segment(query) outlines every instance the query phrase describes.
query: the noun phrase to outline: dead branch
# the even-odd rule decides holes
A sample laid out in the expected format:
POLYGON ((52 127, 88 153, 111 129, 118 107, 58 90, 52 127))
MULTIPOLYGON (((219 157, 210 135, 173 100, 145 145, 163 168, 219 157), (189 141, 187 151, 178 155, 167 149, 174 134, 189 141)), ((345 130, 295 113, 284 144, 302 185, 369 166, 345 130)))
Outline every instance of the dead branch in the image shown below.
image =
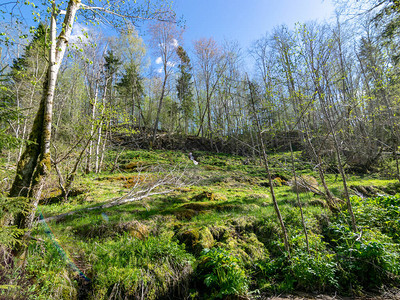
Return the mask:
POLYGON ((58 221, 75 214, 94 210, 105 209, 121 205, 132 202, 138 201, 151 196, 167 194, 173 191, 174 189, 194 184, 186 179, 187 175, 186 168, 185 166, 184 170, 179 172, 179 166, 175 166, 172 170, 166 171, 161 165, 153 168, 151 173, 146 173, 143 178, 140 171, 134 184, 134 185, 129 192, 122 196, 113 199, 103 204, 91 207, 88 207, 65 213, 40 220, 39 222, 45 222, 54 220, 58 221))

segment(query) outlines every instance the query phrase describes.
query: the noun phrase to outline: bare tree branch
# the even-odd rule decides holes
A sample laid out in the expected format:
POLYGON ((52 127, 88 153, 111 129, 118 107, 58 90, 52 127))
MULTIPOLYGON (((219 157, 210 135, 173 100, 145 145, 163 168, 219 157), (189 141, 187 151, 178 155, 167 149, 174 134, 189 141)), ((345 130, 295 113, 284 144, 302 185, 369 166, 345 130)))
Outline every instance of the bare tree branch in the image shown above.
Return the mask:
POLYGON ((157 166, 152 170, 157 174, 151 173, 146 173, 143 179, 141 172, 138 173, 137 178, 134 185, 129 192, 121 197, 118 197, 100 205, 88 207, 73 211, 50 217, 41 220, 38 222, 45 222, 54 220, 58 221, 81 212, 86 212, 94 210, 104 209, 125 204, 128 203, 138 201, 151 196, 168 194, 177 188, 193 184, 192 182, 185 180, 186 174, 186 167, 183 171, 179 171, 179 166, 175 166, 172 170, 166 171, 162 166, 157 166), (156 176, 156 180, 150 180, 156 176), (160 189, 161 187, 165 187, 165 189, 160 189))

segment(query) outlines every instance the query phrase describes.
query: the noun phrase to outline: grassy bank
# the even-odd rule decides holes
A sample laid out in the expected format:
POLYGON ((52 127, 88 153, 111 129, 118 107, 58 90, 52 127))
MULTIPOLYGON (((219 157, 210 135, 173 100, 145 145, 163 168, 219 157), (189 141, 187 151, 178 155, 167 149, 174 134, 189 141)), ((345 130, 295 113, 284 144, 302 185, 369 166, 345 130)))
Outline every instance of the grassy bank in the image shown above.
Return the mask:
MULTIPOLYGON (((394 180, 381 179, 372 175, 348 175, 349 185, 353 187, 353 202, 359 233, 352 233, 345 207, 337 214, 330 213, 323 197, 313 192, 301 192, 300 197, 309 239, 308 252, 300 216, 300 209, 291 181, 290 153, 280 153, 271 157, 276 195, 288 232, 291 250, 290 254, 284 251, 280 228, 273 208, 265 171, 259 161, 237 156, 199 152, 193 154, 200 164, 194 165, 183 152, 163 151, 125 151, 119 158, 117 171, 110 173, 80 175, 75 185, 74 194, 66 202, 60 199, 56 185, 50 187, 38 210, 45 218, 80 209, 76 214, 54 221, 40 222, 34 230, 25 259, 26 268, 16 268, 17 262, 2 267, 3 280, 0 294, 35 299, 202 299, 222 298, 234 295, 246 298, 255 298, 277 293, 296 291, 334 293, 345 295, 356 295, 398 284, 400 246, 400 198, 395 196, 397 187, 394 180), (105 209, 84 210, 124 196, 133 189, 141 190, 171 173, 171 169, 184 183, 179 188, 170 183, 161 186, 155 191, 171 190, 166 194, 161 194, 105 209), (363 199, 357 196, 363 189, 374 195, 363 199)), ((315 175, 312 167, 300 159, 300 153, 296 153, 296 168, 301 176, 308 179, 315 175)), ((337 198, 343 198, 340 178, 334 174, 327 174, 328 185, 337 198)))

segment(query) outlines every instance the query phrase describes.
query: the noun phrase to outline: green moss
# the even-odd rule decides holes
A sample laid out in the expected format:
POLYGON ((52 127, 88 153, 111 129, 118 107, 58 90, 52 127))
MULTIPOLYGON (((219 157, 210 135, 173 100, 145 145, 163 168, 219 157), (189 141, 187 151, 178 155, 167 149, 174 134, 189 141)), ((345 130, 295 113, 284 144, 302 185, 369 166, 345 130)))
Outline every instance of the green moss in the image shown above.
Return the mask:
POLYGON ((250 265, 254 262, 258 260, 265 259, 268 257, 268 252, 265 248, 264 244, 259 241, 257 237, 254 233, 247 233, 241 236, 237 236, 233 234, 228 235, 226 239, 222 242, 217 243, 216 245, 227 249, 233 254, 240 258, 246 265, 250 265))
POLYGON ((50 171, 51 169, 51 160, 50 153, 45 153, 43 156, 43 157, 40 163, 41 164, 47 168, 47 171, 50 171))
POLYGON ((207 227, 193 228, 188 229, 186 226, 186 228, 182 228, 177 232, 176 236, 179 241, 185 245, 187 250, 195 255, 199 255, 203 249, 208 248, 212 248, 215 242, 214 238, 210 231, 207 227))
POLYGON ((145 240, 132 239, 129 235, 124 235, 119 238, 101 243, 100 248, 98 241, 86 246, 87 250, 91 252, 91 261, 96 279, 93 283, 93 296, 97 298, 110 297, 113 289, 119 288, 120 293, 119 298, 134 298, 155 299, 161 295, 165 295, 178 284, 183 284, 188 278, 192 271, 191 263, 194 257, 184 251, 183 247, 165 237, 161 237, 157 238, 151 237, 145 240))
POLYGON ((202 211, 211 209, 215 206, 214 205, 213 203, 205 202, 197 202, 195 203, 187 203, 182 205, 181 208, 185 209, 189 209, 197 211, 202 211))
POLYGON ((215 195, 214 193, 205 191, 193 197, 192 198, 193 201, 214 201, 216 196, 215 195))
POLYGON ((178 211, 176 211, 173 213, 179 221, 180 220, 190 220, 194 217, 200 214, 205 212, 201 212, 191 209, 182 209, 178 211))
POLYGON ((51 166, 51 162, 50 153, 44 153, 46 154, 42 155, 41 159, 38 164, 38 166, 34 174, 34 176, 32 182, 31 192, 31 196, 34 196, 35 190, 36 187, 41 184, 43 179, 50 174, 51 166))
MULTIPOLYGON (((98 298, 107 298, 118 288, 120 298, 141 297, 140 290, 146 291, 145 299, 168 298, 170 290, 191 280, 198 289, 198 278, 187 278, 192 272, 190 262, 194 262, 192 254, 196 256, 199 264, 199 255, 203 249, 225 249, 231 257, 237 258, 248 277, 252 276, 254 288, 283 286, 282 277, 269 274, 272 265, 277 268, 273 270, 277 275, 279 269, 296 270, 284 254, 280 228, 270 200, 269 189, 258 184, 266 181, 266 172, 258 165, 243 165, 241 157, 215 155, 198 152, 197 156, 201 163, 197 166, 190 165, 185 174, 189 180, 196 178, 196 184, 181 188, 175 188, 171 194, 154 196, 147 199, 99 211, 92 211, 79 213, 56 224, 50 224, 53 232, 64 248, 68 248, 73 258, 78 251, 86 254, 78 261, 85 265, 97 280, 93 285, 92 296, 98 298), (262 270, 256 266, 261 262, 266 262, 266 269, 262 270), (102 218, 102 212, 109 216, 107 221, 102 218), (66 240, 64 236, 70 236, 72 240, 66 240), (208 166, 219 170, 208 170, 208 166)), ((121 183, 137 176, 137 173, 120 173, 112 174, 80 174, 76 183, 90 191, 79 202, 73 198, 71 202, 40 206, 44 215, 49 216, 99 204, 127 193, 121 183)), ((276 185, 276 196, 291 239, 292 248, 298 249, 301 240, 301 249, 307 257, 301 236, 303 232, 296 194, 284 181, 291 176, 282 172, 282 165, 291 160, 289 154, 272 155, 276 163, 272 168, 276 185)), ((151 165, 158 162, 172 164, 189 161, 182 152, 142 151, 124 151, 118 161, 119 166, 138 161, 151 165)), ((319 221, 321 214, 326 213, 325 203, 311 192, 300 194, 309 235, 323 234, 323 227, 319 221)), ((371 186, 383 191, 385 186, 395 181, 381 180, 376 177, 351 175, 348 185, 371 186)), ((35 266, 39 271, 35 273, 38 278, 48 262, 41 257, 41 251, 39 246, 31 255, 37 259, 35 266)), ((339 196, 343 184, 333 174, 327 174, 327 184, 339 196)), ((315 176, 313 169, 298 164, 300 175, 315 176)), ((355 204, 356 218, 368 219, 360 214, 355 204)), ((370 214, 376 219, 375 210, 369 209, 364 212, 370 214)), ((109 154, 108 160, 113 161, 116 151, 109 154)), ((43 239, 46 235, 42 232, 33 235, 43 239)), ((312 259, 300 266, 313 265, 312 259)), ((189 298, 186 294, 175 299, 189 298)), ((294 257, 304 257, 293 252, 294 257)), ((395 192, 396 186, 390 188, 395 192)), ((398 224, 393 221, 392 227, 398 224)))

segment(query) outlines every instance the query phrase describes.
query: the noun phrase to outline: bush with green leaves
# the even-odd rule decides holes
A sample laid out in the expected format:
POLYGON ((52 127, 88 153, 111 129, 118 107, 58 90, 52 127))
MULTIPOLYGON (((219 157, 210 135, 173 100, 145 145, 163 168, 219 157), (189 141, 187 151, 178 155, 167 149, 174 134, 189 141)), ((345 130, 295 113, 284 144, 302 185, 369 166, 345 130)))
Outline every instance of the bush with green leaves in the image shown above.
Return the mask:
POLYGON ((29 293, 27 290, 28 280, 24 277, 25 273, 23 268, 16 266, 17 262, 11 253, 11 249, 16 246, 21 246, 23 242, 21 238, 25 233, 27 229, 21 229, 12 224, 13 217, 19 213, 26 213, 29 208, 26 198, 20 197, 11 198, 5 197, 0 191, 0 274, 0 298, 7 298, 13 296, 17 298, 26 298, 29 293))
POLYGON ((305 236, 300 234, 292 237, 290 241, 292 252, 290 258, 286 252, 271 260, 257 262, 258 276, 261 283, 260 285, 277 292, 294 290, 315 291, 315 290, 322 291, 333 290, 338 287, 338 283, 336 277, 337 266, 335 260, 335 255, 327 250, 326 243, 322 241, 322 236, 314 234, 309 234, 309 247, 310 251, 308 253, 305 241, 305 236))
POLYGON ((199 276, 210 290, 210 294, 207 296, 211 299, 220 298, 231 295, 246 295, 248 292, 249 281, 243 268, 238 258, 230 254, 229 252, 222 248, 214 248, 210 249, 204 249, 201 254, 200 259, 199 257, 200 262, 197 269, 199 276))
POLYGON ((312 291, 316 290, 324 291, 338 288, 338 283, 336 277, 337 266, 335 260, 334 253, 330 253, 326 248, 326 244, 322 240, 322 236, 314 234, 309 234, 308 236, 310 248, 309 254, 306 249, 304 235, 300 235, 296 236, 291 239, 291 244, 293 248, 290 264, 285 268, 286 278, 287 281, 294 280, 295 288, 303 290, 312 291))
POLYGON ((339 271, 338 278, 340 286, 343 290, 350 289, 372 289, 379 288, 384 284, 388 284, 397 280, 400 273, 400 253, 399 245, 394 243, 391 238, 375 229, 373 230, 366 228, 356 233, 352 231, 348 225, 334 223, 330 224, 325 235, 336 254, 336 259, 339 271))
POLYGON ((18 261, 12 256, 10 252, 5 251, 4 249, 0 248, 0 255, 1 259, 0 264, 0 299, 29 299, 32 294, 31 287, 32 283, 26 275, 27 275, 23 267, 18 266, 18 261))
POLYGON ((352 197, 353 208, 357 223, 361 227, 370 229, 375 228, 379 230, 383 233, 391 237, 395 242, 400 243, 400 194, 393 196, 383 196, 364 199, 357 197, 352 197))

